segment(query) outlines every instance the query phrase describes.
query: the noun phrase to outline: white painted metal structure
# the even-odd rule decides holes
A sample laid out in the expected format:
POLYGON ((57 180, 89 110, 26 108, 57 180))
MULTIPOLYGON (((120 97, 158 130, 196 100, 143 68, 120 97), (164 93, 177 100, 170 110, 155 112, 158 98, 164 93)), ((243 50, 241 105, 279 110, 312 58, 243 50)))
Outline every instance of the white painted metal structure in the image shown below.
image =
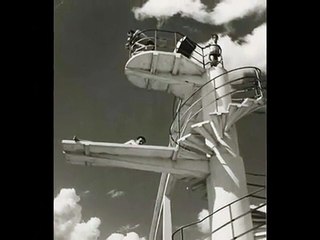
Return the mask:
POLYGON ((193 46, 191 54, 181 50, 182 40, 178 45, 177 33, 168 32, 174 34, 174 46, 180 46, 169 51, 161 49, 159 31, 155 31, 154 38, 149 37, 155 46, 140 44, 138 50, 133 42, 130 49, 130 57, 125 67, 125 73, 129 81, 137 87, 168 92, 176 96, 180 101, 171 129, 171 140, 169 146, 131 145, 114 143, 64 140, 62 143, 65 156, 70 163, 94 166, 107 166, 137 169, 162 173, 156 201, 150 233, 149 240, 155 240, 162 212, 163 240, 171 240, 172 236, 171 209, 170 194, 176 180, 183 178, 196 179, 205 182, 208 199, 209 212, 217 212, 215 217, 210 219, 212 235, 207 236, 211 239, 225 240, 234 239, 249 240, 253 239, 251 214, 246 214, 250 209, 249 198, 242 198, 248 194, 247 183, 243 161, 240 155, 235 124, 240 118, 264 106, 265 102, 259 80, 253 89, 254 97, 241 97, 239 102, 234 101, 233 93, 240 93, 236 89, 243 84, 247 84, 244 77, 249 73, 253 73, 256 79, 259 73, 257 69, 252 67, 238 69, 227 72, 224 68, 221 55, 217 64, 213 64, 210 54, 214 52, 214 47, 219 47, 213 40, 207 48, 202 48, 191 41, 186 43, 193 46), (220 209, 231 202, 235 202, 227 208, 220 209))

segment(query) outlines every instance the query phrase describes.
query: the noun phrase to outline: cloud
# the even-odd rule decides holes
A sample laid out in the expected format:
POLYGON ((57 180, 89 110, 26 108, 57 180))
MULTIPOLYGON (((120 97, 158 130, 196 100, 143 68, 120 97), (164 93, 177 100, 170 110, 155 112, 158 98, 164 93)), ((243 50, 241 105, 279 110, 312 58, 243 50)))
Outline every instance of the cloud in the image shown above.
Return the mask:
POLYGON ((123 191, 115 190, 117 189, 113 189, 111 190, 106 194, 109 195, 112 197, 110 198, 117 198, 125 195, 125 192, 123 191))
POLYGON ((263 12, 266 8, 266 0, 224 0, 217 4, 213 11, 211 16, 214 23, 217 24, 221 24, 229 22, 235 19, 242 18, 254 12, 259 13, 263 12))
POLYGON ((220 2, 211 10, 199 0, 160 0, 162 1, 154 0, 148 0, 142 7, 138 8, 133 8, 132 10, 136 19, 141 20, 154 17, 159 21, 163 21, 163 19, 167 19, 177 14, 179 14, 183 17, 191 18, 199 22, 217 25, 223 24, 231 21, 235 19, 242 18, 252 13, 259 13, 263 12, 266 8, 266 0, 224 0, 220 2))
POLYGON ((100 234, 98 228, 101 222, 99 218, 92 218, 87 222, 83 222, 81 213, 82 207, 77 203, 80 201, 80 197, 76 194, 75 189, 61 189, 60 192, 54 200, 54 240, 97 240, 100 234))
POLYGON ((243 43, 242 44, 232 41, 230 37, 226 36, 220 37, 218 43, 222 49, 222 54, 224 62, 225 68, 228 70, 235 68, 249 65, 259 67, 262 71, 266 72, 266 24, 264 23, 258 27, 253 30, 252 34, 247 35, 242 39, 243 43))
POLYGON ((87 223, 83 222, 84 223, 78 223, 75 227, 71 234, 70 239, 71 240, 97 240, 100 235, 100 232, 98 228, 101 223, 100 219, 95 217, 93 218, 91 218, 87 223))
POLYGON ((208 14, 206 11, 206 5, 202 4, 200 0, 180 0, 176 1, 168 0, 164 0, 160 1, 156 0, 149 0, 140 8, 133 8, 134 15, 136 19, 141 20, 154 17, 158 19, 158 20, 162 19, 166 19, 174 15, 179 13, 184 17, 194 18, 196 20, 200 22, 205 22, 204 18, 206 18, 208 14))
POLYGON ((118 231, 118 232, 122 233, 120 232, 128 232, 137 228, 141 225, 139 224, 135 224, 137 225, 132 226, 129 224, 126 225, 121 227, 120 227, 118 231))
POLYGON ((123 240, 124 236, 123 234, 118 233, 114 233, 110 235, 106 240, 123 240))
POLYGON ((140 238, 138 234, 134 232, 130 232, 125 235, 118 233, 114 233, 109 236, 106 240, 146 240, 145 237, 140 238))
MULTIPOLYGON (((201 222, 197 224, 198 230, 203 233, 209 233, 210 231, 210 217, 201 222)), ((209 211, 206 209, 201 209, 203 210, 199 212, 198 216, 198 220, 201 220, 209 215, 209 211)))
POLYGON ((55 237, 63 239, 68 239, 76 224, 80 222, 81 218, 81 206, 76 203, 81 199, 76 194, 74 189, 62 189, 58 195, 54 200, 54 231, 55 237))
MULTIPOLYGON (((99 227, 101 223, 100 219, 96 217, 92 217, 86 222, 82 221, 81 206, 77 203, 80 201, 80 197, 76 193, 75 189, 72 188, 68 189, 61 189, 59 193, 54 200, 54 240, 98 240, 100 233, 99 227)), ((125 235, 118 233, 114 233, 109 236, 106 240, 146 240, 145 237, 140 238, 138 234, 134 232, 130 232, 125 235)), ((135 226, 127 225, 120 228, 121 231, 125 232, 131 231, 137 228, 141 225, 139 224, 133 225, 135 226)), ((111 190, 109 194, 119 196, 125 193, 121 191, 111 190)), ((85 191, 85 193, 89 193, 89 191, 85 191)))

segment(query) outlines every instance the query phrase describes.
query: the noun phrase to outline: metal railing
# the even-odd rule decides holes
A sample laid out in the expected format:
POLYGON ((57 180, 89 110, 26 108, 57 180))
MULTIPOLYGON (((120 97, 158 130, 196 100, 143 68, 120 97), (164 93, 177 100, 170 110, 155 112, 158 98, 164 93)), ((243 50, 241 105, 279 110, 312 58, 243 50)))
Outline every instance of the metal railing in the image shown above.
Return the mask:
POLYGON ((150 29, 139 31, 138 35, 142 34, 141 38, 137 37, 137 39, 132 41, 129 45, 129 57, 130 57, 144 51, 154 51, 177 52, 180 44, 177 44, 183 40, 192 46, 195 46, 195 48, 190 56, 190 58, 194 60, 198 65, 204 68, 210 67, 209 51, 210 44, 203 46, 200 45, 188 38, 185 34, 178 32, 168 30, 150 29))
MULTIPOLYGON (((180 235, 180 240, 184 240, 186 235, 185 233, 187 229, 189 229, 207 220, 223 210, 228 208, 230 213, 231 209, 231 206, 244 199, 257 196, 255 195, 266 190, 265 186, 263 187, 258 189, 238 199, 233 201, 218 209, 204 218, 200 220, 191 223, 183 226, 174 231, 172 235, 172 240, 176 240, 180 235)), ((221 225, 209 233, 204 234, 202 235, 205 235, 197 239, 205 239, 211 236, 218 231, 229 225, 233 226, 234 221, 235 221, 248 215, 251 214, 261 208, 265 206, 266 206, 266 201, 265 202, 256 207, 253 208, 247 211, 236 217, 232 217, 232 214, 230 221, 227 222, 221 225)), ((236 239, 265 225, 267 223, 263 222, 259 224, 257 224, 251 228, 237 235, 233 234, 232 238, 229 240, 233 240, 236 239)), ((266 196, 265 198, 264 196, 264 200, 266 200, 266 196)))
MULTIPOLYGON (((182 103, 178 107, 173 118, 173 120, 169 130, 169 134, 172 142, 179 145, 177 141, 183 135, 187 125, 192 120, 201 112, 205 109, 213 105, 213 103, 216 104, 216 109, 219 100, 229 96, 231 97, 232 102, 240 102, 247 98, 248 93, 251 95, 250 98, 257 99, 263 97, 263 91, 262 84, 260 80, 261 71, 259 68, 248 66, 234 69, 221 74, 206 82, 194 92, 182 103), (228 74, 239 71, 243 71, 248 74, 249 70, 253 70, 254 74, 249 75, 245 75, 228 81, 219 86, 213 88, 208 92, 204 95, 201 95, 201 89, 210 83, 214 82, 228 74), (221 96, 217 97, 212 101, 206 104, 205 106, 201 105, 201 100, 211 94, 213 94, 222 87, 229 88, 227 92, 221 96), (247 84, 248 85, 242 84, 242 82, 247 84), (182 109, 187 107, 188 105, 187 109, 182 109), (236 84, 240 82, 241 84, 236 84)), ((180 147, 184 148, 188 150, 185 146, 180 146, 180 147)), ((212 84, 215 86, 217 84, 212 84)))

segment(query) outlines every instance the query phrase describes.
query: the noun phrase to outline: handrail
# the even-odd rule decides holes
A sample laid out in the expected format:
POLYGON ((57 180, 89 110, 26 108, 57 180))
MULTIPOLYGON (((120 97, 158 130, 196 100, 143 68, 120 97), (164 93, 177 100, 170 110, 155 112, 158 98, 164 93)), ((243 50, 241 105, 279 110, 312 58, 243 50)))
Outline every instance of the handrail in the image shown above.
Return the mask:
POLYGON ((259 228, 267 224, 263 223, 261 224, 256 226, 251 228, 251 229, 248 230, 236 236, 229 240, 234 240, 252 231, 254 231, 254 230, 259 228))
POLYGON ((262 177, 266 177, 266 175, 264 174, 256 173, 246 172, 246 175, 257 176, 262 177))
MULTIPOLYGON (((186 113, 190 111, 202 99, 218 89, 222 87, 244 79, 248 79, 253 78, 255 83, 257 83, 255 88, 251 86, 244 88, 240 89, 236 89, 225 94, 217 98, 212 102, 211 102, 205 106, 203 106, 194 114, 192 116, 189 120, 190 120, 200 112, 204 109, 209 106, 213 103, 227 96, 232 95, 236 93, 240 93, 242 91, 250 89, 250 90, 255 89, 255 100, 263 96, 262 88, 261 87, 261 82, 259 85, 260 77, 261 71, 260 69, 252 66, 246 66, 230 70, 219 75, 208 81, 201 86, 188 97, 180 106, 173 118, 169 131, 170 136, 172 141, 179 145, 176 139, 173 138, 173 128, 176 127, 177 122, 176 120, 178 116, 178 129, 181 129, 180 123, 182 119, 186 116, 186 113), (182 115, 180 114, 181 110, 186 104, 188 102, 198 93, 199 93, 202 88, 211 82, 215 81, 215 80, 224 75, 237 71, 241 70, 244 69, 252 69, 256 72, 256 76, 245 76, 234 79, 224 83, 217 87, 215 87, 204 96, 202 96, 198 99, 194 101, 182 115)), ((181 144, 180 147, 185 148, 181 144)))
MULTIPOLYGON (((172 236, 172 240, 174 240, 175 235, 179 232, 182 234, 182 240, 183 240, 183 230, 189 227, 200 223, 217 213, 226 208, 229 207, 235 203, 236 203, 244 199, 255 195, 255 194, 260 192, 266 189, 267 188, 263 187, 250 193, 231 202, 216 210, 200 220, 184 225, 179 228, 175 231, 173 232, 172 236)), ((240 215, 235 218, 232 218, 229 222, 224 224, 216 229, 212 232, 209 234, 211 235, 227 225, 231 223, 235 220, 240 218, 266 205, 266 203, 265 203, 258 206, 253 209, 251 209, 240 215)), ((248 232, 253 230, 254 229, 250 229, 248 232)))
POLYGON ((247 182, 247 185, 257 187, 266 187, 264 185, 251 183, 249 182, 247 182))
POLYGON ((238 219, 247 215, 255 210, 259 209, 260 208, 261 208, 267 204, 265 203, 263 204, 262 204, 259 206, 253 209, 251 209, 243 213, 236 217, 231 219, 230 221, 222 225, 210 233, 210 235, 211 235, 218 231, 224 227, 238 219))

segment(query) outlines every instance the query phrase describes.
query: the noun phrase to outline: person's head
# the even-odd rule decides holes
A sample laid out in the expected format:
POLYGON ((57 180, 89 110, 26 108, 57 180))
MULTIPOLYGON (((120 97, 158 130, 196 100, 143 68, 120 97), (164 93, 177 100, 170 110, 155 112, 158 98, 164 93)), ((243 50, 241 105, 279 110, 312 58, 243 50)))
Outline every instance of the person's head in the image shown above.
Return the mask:
POLYGON ((139 136, 136 138, 136 142, 140 145, 147 143, 146 142, 146 141, 145 137, 141 136, 139 136))
POLYGON ((133 30, 129 30, 127 33, 128 38, 129 37, 133 36, 133 35, 135 31, 133 30))
POLYGON ((211 37, 215 44, 217 44, 218 38, 219 38, 217 34, 212 34, 211 37))

